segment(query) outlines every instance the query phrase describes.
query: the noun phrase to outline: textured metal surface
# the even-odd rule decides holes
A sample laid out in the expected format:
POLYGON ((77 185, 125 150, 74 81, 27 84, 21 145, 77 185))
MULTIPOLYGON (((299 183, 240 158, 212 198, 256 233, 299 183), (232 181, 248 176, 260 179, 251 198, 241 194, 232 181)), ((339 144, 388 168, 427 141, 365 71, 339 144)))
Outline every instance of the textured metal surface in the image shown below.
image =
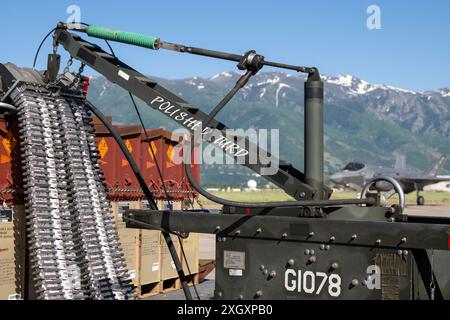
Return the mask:
MULTIPOLYGON (((137 126, 129 126, 118 125, 114 127, 121 136, 130 154, 134 157, 147 185, 151 190, 155 199, 162 200, 167 199, 163 185, 173 201, 179 201, 198 197, 198 193, 194 191, 187 178, 183 164, 172 161, 176 146, 179 142, 174 140, 171 133, 162 129, 147 129, 148 141, 141 127, 137 126), (159 165, 162 175, 162 181, 156 166, 159 165)), ((108 195, 113 201, 141 201, 146 198, 133 172, 116 142, 104 126, 96 123, 95 128, 96 142, 99 149, 100 163, 104 172, 108 195)), ((193 166, 196 179, 200 180, 199 164, 193 166)))
POLYGON ((44 88, 34 85, 21 85, 10 95, 18 110, 19 130, 27 223, 27 237, 29 252, 29 261, 35 293, 38 299, 134 299, 134 292, 121 250, 102 179, 102 174, 98 161, 98 153, 89 114, 85 110, 83 96, 67 98, 58 93, 51 93, 44 88))
POLYGON ((332 244, 324 247, 320 244, 281 242, 266 240, 259 240, 249 241, 245 239, 221 238, 216 247, 216 278, 215 299, 226 300, 248 299, 267 300, 293 299, 306 300, 368 300, 399 299, 406 300, 411 299, 410 284, 410 268, 412 261, 411 256, 399 256, 396 250, 381 249, 362 247, 350 247, 332 244), (400 267, 394 269, 402 271, 392 275, 381 273, 381 288, 371 288, 364 284, 369 275, 367 271, 369 267, 377 264, 379 256, 394 258, 400 267), (227 251, 246 253, 245 265, 242 269, 242 275, 233 275, 231 267, 226 265, 223 254, 227 251), (307 280, 301 276, 308 272, 312 275, 321 274, 325 277, 339 277, 339 291, 333 295, 328 280, 322 284, 322 277, 318 276, 307 280), (268 251, 271 254, 261 254, 268 251))

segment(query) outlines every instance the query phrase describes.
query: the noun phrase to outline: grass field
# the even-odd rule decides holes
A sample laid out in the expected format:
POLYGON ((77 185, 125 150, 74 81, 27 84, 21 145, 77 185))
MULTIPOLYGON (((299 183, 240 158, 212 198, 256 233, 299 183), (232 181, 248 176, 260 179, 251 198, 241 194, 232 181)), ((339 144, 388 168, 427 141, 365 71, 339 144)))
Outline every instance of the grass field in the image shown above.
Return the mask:
MULTIPOLYGON (((267 202, 293 200, 293 199, 281 191, 263 191, 251 192, 247 191, 237 192, 224 192, 213 192, 214 195, 227 199, 235 201, 250 202, 267 202)), ((450 192, 423 192, 422 194, 425 198, 425 204, 428 205, 450 204, 450 192)), ((357 199, 357 192, 335 192, 330 199, 357 199)), ((406 198, 407 205, 416 205, 416 194, 411 192, 406 198)), ((212 202, 202 197, 200 199, 204 205, 213 204, 212 202)))

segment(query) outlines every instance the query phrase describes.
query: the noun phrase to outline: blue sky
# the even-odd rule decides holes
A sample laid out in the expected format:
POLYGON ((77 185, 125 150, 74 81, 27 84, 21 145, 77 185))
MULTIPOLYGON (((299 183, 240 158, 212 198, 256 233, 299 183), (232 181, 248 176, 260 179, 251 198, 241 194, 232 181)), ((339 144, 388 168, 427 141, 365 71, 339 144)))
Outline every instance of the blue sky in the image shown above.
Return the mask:
MULTIPOLYGON (((138 0, 116 1, 73 0, 69 1, 31 1, 15 0, 2 3, 0 62, 11 61, 21 66, 31 66, 35 50, 43 36, 60 20, 65 21, 69 15, 65 12, 68 6, 74 4, 80 6, 82 22, 94 24, 157 36, 166 41, 238 53, 254 49, 270 60, 302 65, 317 66, 323 74, 334 75, 348 73, 374 83, 383 83, 417 91, 432 90, 443 87, 450 87, 450 20, 448 16, 450 9, 450 2, 445 0, 425 1, 421 0, 413 1, 400 0, 392 1, 371 0, 261 1, 146 1, 138 0), (381 30, 370 30, 366 27, 367 7, 373 3, 381 8, 381 30)), ((115 52, 123 60, 143 73, 168 78, 180 78, 194 76, 209 76, 222 71, 235 70, 233 63, 180 54, 161 50, 157 52, 118 44, 114 44, 115 52)), ((39 66, 43 68, 50 46, 50 40, 40 56, 39 66)))

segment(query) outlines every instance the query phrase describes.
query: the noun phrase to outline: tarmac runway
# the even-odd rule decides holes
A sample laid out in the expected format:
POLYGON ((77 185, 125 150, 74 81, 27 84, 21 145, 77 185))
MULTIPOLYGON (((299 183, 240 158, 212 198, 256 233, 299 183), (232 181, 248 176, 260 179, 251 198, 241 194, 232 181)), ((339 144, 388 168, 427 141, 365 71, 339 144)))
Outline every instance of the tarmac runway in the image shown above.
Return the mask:
POLYGON ((409 215, 415 215, 413 216, 420 215, 418 216, 437 217, 449 217, 450 219, 450 205, 427 205, 425 206, 409 206, 405 208, 405 213, 409 215))

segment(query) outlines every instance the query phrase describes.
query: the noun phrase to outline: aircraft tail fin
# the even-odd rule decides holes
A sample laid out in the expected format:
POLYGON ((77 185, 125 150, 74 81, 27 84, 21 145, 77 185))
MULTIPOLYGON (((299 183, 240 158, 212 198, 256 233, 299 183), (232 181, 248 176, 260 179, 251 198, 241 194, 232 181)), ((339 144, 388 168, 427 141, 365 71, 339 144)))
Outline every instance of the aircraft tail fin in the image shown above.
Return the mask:
POLYGON ((433 167, 429 173, 429 175, 435 176, 437 175, 439 171, 443 166, 446 162, 448 158, 448 156, 446 155, 442 155, 438 161, 433 167))
POLYGON ((395 165, 395 169, 406 169, 406 158, 405 156, 398 153, 395 153, 396 159, 395 165))

